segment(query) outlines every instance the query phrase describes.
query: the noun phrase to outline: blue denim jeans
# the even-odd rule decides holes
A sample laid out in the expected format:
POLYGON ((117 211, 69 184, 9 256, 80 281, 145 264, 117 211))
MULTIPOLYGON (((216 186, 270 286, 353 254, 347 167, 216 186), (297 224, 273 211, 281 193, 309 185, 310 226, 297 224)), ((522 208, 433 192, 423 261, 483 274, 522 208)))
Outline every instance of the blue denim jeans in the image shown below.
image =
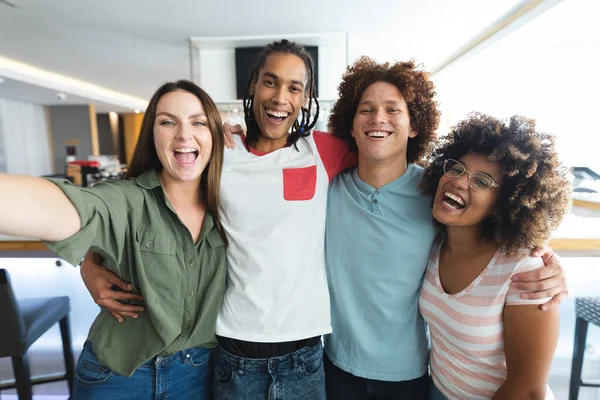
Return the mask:
POLYGON ((200 347, 190 348, 168 356, 158 356, 147 362, 137 369, 131 377, 122 376, 112 372, 109 368, 100 363, 93 352, 91 342, 87 341, 76 365, 76 375, 72 400, 98 400, 102 399, 121 400, 188 399, 207 400, 212 399, 212 366, 210 361, 211 349, 200 347))
POLYGON ((239 357, 218 348, 215 357, 214 384, 214 400, 240 400, 244 399, 259 400, 263 399, 276 400, 326 400, 322 343, 312 347, 306 347, 297 351, 283 356, 266 359, 254 359, 239 357))

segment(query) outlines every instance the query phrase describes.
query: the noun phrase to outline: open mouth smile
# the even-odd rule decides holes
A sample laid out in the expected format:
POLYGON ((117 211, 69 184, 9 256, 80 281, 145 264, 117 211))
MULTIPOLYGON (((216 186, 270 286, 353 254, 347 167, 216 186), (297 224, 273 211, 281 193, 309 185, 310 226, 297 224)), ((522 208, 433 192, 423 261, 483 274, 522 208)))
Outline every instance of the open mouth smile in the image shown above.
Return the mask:
POLYGON ((185 165, 191 165, 195 162, 199 155, 199 150, 192 148, 178 148, 173 151, 174 157, 180 164, 185 165))
POLYGON ((391 135, 391 132, 385 131, 370 131, 365 133, 368 137, 372 138, 379 139, 385 138, 391 135))
POLYGON ((446 191, 441 198, 441 202, 448 208, 452 210, 460 210, 465 208, 466 204, 465 200, 461 197, 453 193, 446 191))
POLYGON ((280 111, 273 109, 269 108, 265 108, 264 110, 270 122, 277 124, 279 124, 286 120, 291 114, 292 113, 284 111, 280 111))

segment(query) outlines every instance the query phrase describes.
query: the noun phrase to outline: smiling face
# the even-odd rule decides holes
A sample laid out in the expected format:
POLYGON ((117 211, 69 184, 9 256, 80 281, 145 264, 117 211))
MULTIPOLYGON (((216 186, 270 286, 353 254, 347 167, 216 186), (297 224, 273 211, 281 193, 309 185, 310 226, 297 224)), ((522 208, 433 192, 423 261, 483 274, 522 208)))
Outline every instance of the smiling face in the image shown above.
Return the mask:
MULTIPOLYGON (((494 213, 500 191, 497 186, 485 191, 473 189, 469 184, 469 174, 466 172, 457 178, 448 177, 445 173, 440 179, 433 205, 433 217, 439 222, 449 227, 454 226, 466 227, 478 225, 494 213)), ((490 161, 483 155, 475 153, 469 153, 458 160, 471 174, 478 173, 487 175, 493 179, 497 185, 501 186, 503 174, 499 163, 490 161)))
POLYGON ((306 101, 307 70, 304 61, 297 55, 281 53, 273 53, 267 57, 264 66, 258 70, 257 81, 252 83, 250 92, 253 97, 253 112, 260 131, 259 141, 274 141, 282 148, 287 142, 288 134, 302 107, 306 101))
POLYGON ((162 96, 157 104, 156 115, 153 128, 155 149, 163 168, 161 175, 162 180, 199 184, 201 175, 210 158, 212 146, 212 135, 208 125, 208 120, 201 101, 192 93, 182 90, 175 90, 162 96))
POLYGON ((406 159, 407 140, 416 136, 416 132, 411 128, 409 111, 405 100, 396 86, 387 82, 376 82, 367 87, 359 102, 353 122, 352 135, 355 139, 358 149, 361 162, 367 161, 376 162, 394 161, 400 159, 406 159))

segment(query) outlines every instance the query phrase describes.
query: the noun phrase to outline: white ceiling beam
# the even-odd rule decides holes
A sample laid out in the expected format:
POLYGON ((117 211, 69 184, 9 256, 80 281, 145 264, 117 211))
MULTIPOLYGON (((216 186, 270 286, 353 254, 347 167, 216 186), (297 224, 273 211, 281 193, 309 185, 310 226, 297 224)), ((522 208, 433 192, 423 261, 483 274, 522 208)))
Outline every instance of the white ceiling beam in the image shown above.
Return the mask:
POLYGON ((440 63, 430 71, 432 75, 438 73, 463 57, 472 55, 488 46, 534 19, 558 4, 564 0, 524 0, 488 27, 482 31, 440 63))
POLYGON ((0 56, 0 77, 12 79, 45 88, 74 95, 120 107, 131 109, 145 110, 148 104, 147 100, 131 96, 105 88, 100 86, 59 74, 40 69, 36 67, 14 60, 0 56))

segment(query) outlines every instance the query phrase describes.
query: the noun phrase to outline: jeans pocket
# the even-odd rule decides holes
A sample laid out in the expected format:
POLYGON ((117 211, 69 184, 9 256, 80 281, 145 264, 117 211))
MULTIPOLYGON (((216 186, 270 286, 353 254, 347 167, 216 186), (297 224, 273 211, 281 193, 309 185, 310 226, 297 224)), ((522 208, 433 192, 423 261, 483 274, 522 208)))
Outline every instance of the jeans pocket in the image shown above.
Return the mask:
POLYGON ((234 374, 232 370, 230 369, 224 369, 217 365, 215 366, 214 377, 215 381, 220 385, 226 385, 232 382, 234 374))
POLYGON ((219 352, 217 351, 215 356, 214 375, 214 380, 215 384, 220 385, 226 385, 230 384, 233 380, 235 373, 234 368, 238 368, 235 366, 226 359, 220 356, 219 352))
POLYGON ((100 384, 105 382, 112 377, 112 371, 107 367, 98 361, 92 349, 91 343, 86 343, 77 363, 75 374, 77 378, 81 383, 91 385, 100 384))
POLYGON ((302 360, 300 367, 303 374, 310 375, 316 375, 322 372, 324 368, 323 359, 322 355, 318 357, 310 357, 306 359, 302 360))
POLYGON ((192 367, 199 367, 207 365, 211 355, 211 349, 206 348, 202 347, 195 347, 187 350, 186 359, 192 367))

